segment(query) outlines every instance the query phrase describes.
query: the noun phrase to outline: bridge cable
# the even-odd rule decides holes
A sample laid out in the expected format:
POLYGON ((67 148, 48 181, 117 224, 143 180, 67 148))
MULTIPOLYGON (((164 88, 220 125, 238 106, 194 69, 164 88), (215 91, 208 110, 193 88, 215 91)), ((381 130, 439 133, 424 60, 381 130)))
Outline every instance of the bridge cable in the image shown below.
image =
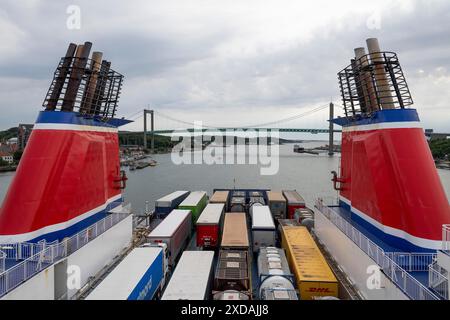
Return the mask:
MULTIPOLYGON (((249 125, 240 127, 244 128, 252 128, 261 127, 287 122, 301 118, 317 112, 329 107, 329 103, 325 105, 319 106, 312 109, 296 115, 285 118, 270 122, 259 124, 249 125)), ((191 126, 195 126, 195 124, 191 122, 182 120, 172 117, 160 112, 155 110, 154 112, 160 116, 173 121, 191 126)), ((218 128, 231 129, 236 127, 222 127, 218 126, 202 125, 205 127, 213 129, 218 128)))

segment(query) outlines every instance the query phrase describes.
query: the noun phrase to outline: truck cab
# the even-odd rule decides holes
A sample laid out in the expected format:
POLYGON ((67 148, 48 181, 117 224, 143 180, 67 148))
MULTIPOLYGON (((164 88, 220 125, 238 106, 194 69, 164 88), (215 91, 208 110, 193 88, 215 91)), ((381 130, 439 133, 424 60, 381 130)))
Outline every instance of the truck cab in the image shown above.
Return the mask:
POLYGON ((162 243, 145 243, 139 246, 142 247, 158 247, 162 248, 163 256, 163 275, 164 275, 161 281, 160 288, 160 289, 164 288, 165 284, 165 283, 169 277, 169 254, 168 247, 166 243, 160 242, 162 243))

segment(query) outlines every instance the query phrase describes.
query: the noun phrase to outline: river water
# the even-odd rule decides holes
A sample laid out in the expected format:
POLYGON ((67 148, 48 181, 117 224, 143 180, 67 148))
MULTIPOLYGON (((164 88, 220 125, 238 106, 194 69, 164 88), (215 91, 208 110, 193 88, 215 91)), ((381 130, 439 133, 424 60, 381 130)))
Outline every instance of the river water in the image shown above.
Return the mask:
MULTIPOLYGON (((330 158, 326 153, 316 155, 293 153, 293 145, 288 144, 280 146, 279 153, 279 171, 274 175, 261 175, 261 167, 268 167, 267 165, 255 164, 184 164, 178 165, 174 164, 170 154, 164 154, 154 155, 153 158, 158 162, 157 166, 134 171, 127 171, 128 180, 125 195, 125 200, 132 203, 134 210, 139 213, 143 211, 147 200, 151 210, 156 199, 176 190, 204 190, 210 194, 214 188, 264 188, 277 190, 286 189, 296 189, 305 198, 307 205, 311 207, 317 197, 332 198, 338 194, 333 190, 330 171, 334 170, 338 171, 339 159, 339 153, 330 158)), ((0 173, 0 202, 2 202, 14 173, 0 173)), ((450 170, 438 170, 440 176, 448 197, 450 200, 450 170)), ((306 142, 299 145, 309 148, 324 145, 325 142, 306 142)), ((230 148, 224 148, 226 155, 234 151, 230 148)), ((276 169, 277 165, 272 166, 276 169)))

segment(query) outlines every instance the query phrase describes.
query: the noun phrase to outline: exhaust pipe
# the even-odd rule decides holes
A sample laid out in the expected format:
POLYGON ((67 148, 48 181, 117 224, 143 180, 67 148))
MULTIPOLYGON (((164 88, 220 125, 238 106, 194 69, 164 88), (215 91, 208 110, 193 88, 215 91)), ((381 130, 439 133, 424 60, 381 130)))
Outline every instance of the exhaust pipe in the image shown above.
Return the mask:
POLYGON ((369 64, 368 58, 365 52, 365 48, 360 47, 354 49, 355 55, 356 65, 359 70, 361 70, 359 82, 361 83, 362 92, 364 96, 365 104, 366 108, 368 112, 373 112, 379 110, 375 88, 370 72, 364 70, 369 64))
POLYGON ((65 82, 67 76, 69 72, 69 68, 75 53, 77 46, 76 44, 70 43, 64 58, 58 77, 56 78, 54 86, 50 96, 46 107, 46 111, 54 111, 56 108, 58 100, 65 82))
POLYGON ((85 42, 84 45, 79 45, 77 48, 71 74, 70 74, 66 92, 62 104, 61 111, 65 111, 72 112, 75 105, 78 90, 81 83, 82 77, 84 74, 87 62, 92 45, 92 42, 85 42))
POLYGON ((95 92, 92 104, 93 112, 96 115, 100 115, 102 110, 102 102, 104 99, 106 87, 106 84, 108 79, 108 75, 110 68, 111 64, 112 63, 105 60, 103 60, 101 64, 100 71, 100 75, 101 75, 96 84, 95 92))
POLYGON ((89 78, 84 94, 82 103, 80 108, 80 112, 90 114, 94 114, 94 108, 92 104, 95 92, 97 82, 98 78, 98 74, 100 70, 103 53, 101 52, 93 52, 90 67, 91 75, 89 78))
POLYGON ((376 84, 376 88, 382 109, 394 109, 395 107, 389 84, 387 75, 383 64, 384 60, 383 56, 381 52, 380 46, 377 38, 370 38, 366 40, 366 41, 371 61, 374 65, 374 76, 376 84))

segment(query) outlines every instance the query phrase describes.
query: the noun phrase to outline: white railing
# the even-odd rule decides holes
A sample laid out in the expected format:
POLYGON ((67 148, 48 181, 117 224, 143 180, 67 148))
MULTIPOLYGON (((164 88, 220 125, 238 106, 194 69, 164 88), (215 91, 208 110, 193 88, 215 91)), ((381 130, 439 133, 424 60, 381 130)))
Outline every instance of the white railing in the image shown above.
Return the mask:
POLYGON ((0 250, 0 273, 1 273, 5 270, 6 262, 6 253, 4 253, 4 252, 0 250))
POLYGON ((33 256, 47 247, 54 244, 59 243, 56 241, 49 243, 44 241, 40 241, 36 243, 28 243, 28 242, 9 244, 0 244, 0 248, 6 255, 6 259, 14 260, 18 261, 20 260, 24 260, 33 256))
POLYGON ((442 249, 448 253, 450 253, 450 224, 444 224, 442 227, 442 249))
MULTIPOLYGON (((434 260, 433 254, 428 254, 416 253, 410 255, 399 253, 387 253, 353 226, 345 219, 333 210, 324 204, 322 199, 316 200, 316 208, 321 212, 348 237, 362 250, 380 266, 380 269, 410 298, 414 300, 439 300, 439 297, 432 292, 425 286, 412 276, 407 270, 424 269, 421 263, 430 260, 434 260)), ((426 267, 428 271, 429 262, 426 267)))
POLYGON ((404 269, 409 272, 421 272, 423 271, 428 272, 430 263, 431 264, 434 262, 438 254, 432 253, 419 253, 397 252, 385 252, 393 261, 399 265, 404 269))
MULTIPOLYGON (((128 216, 128 212, 124 213, 117 213, 108 215, 94 224, 69 238, 64 239, 63 241, 50 244, 44 244, 44 248, 0 274, 0 297, 12 290, 28 279, 60 259, 66 257, 82 247, 128 216)), ((19 245, 17 248, 21 248, 19 245)))
POLYGON ((449 299, 448 288, 449 290, 448 279, 448 272, 437 264, 438 263, 436 263, 430 264, 429 269, 428 285, 431 288, 441 296, 447 300, 449 299))

